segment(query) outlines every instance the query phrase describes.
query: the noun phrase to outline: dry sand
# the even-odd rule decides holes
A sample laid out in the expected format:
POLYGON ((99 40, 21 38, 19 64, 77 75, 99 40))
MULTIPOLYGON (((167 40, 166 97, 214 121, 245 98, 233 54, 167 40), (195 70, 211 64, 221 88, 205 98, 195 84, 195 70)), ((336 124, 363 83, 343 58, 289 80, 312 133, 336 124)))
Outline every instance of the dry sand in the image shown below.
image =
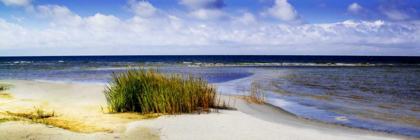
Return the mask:
MULTIPOLYGON (((34 111, 34 107, 43 109, 48 112, 55 111, 58 115, 57 117, 47 118, 57 127, 40 124, 34 124, 26 121, 8 122, 0 123, 0 139, 97 139, 183 139, 293 139, 321 139, 323 140, 334 139, 417 139, 418 138, 408 137, 344 127, 301 119, 294 116, 273 106, 253 104, 240 100, 236 100, 235 107, 239 110, 222 110, 218 113, 202 114, 196 114, 161 116, 157 118, 148 118, 134 113, 114 114, 109 114, 100 107, 106 107, 106 100, 102 92, 104 88, 104 85, 88 84, 76 84, 49 82, 13 80, 0 80, 0 84, 5 84, 12 85, 11 89, 1 93, 9 93, 12 97, 0 99, 0 117, 8 117, 6 111, 17 113, 28 113, 34 111)), ((224 97, 225 101, 229 98, 224 97)))

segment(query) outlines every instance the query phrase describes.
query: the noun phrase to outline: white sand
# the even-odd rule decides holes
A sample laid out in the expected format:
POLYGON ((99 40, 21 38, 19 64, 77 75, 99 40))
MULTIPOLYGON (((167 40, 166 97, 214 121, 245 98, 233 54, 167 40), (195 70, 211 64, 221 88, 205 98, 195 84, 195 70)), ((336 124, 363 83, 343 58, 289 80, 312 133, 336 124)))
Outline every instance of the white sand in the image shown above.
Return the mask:
POLYGON ((103 128, 112 129, 114 133, 107 133, 103 132, 90 134, 79 133, 54 127, 50 127, 40 124, 31 124, 23 122, 8 122, 0 124, 0 139, 28 139, 32 138, 39 139, 159 139, 207 139, 285 139, 289 140, 300 139, 320 139, 325 140, 348 139, 418 139, 415 138, 361 130, 343 127, 300 119, 281 110, 268 105, 258 105, 239 100, 235 101, 235 106, 239 111, 221 110, 220 113, 161 116, 155 119, 141 120, 132 115, 121 120, 120 116, 100 113, 100 106, 106 105, 106 101, 102 92, 104 86, 92 84, 73 84, 31 81, 9 80, 0 80, 0 84, 9 84, 14 86, 9 90, 3 93, 9 93, 16 98, 12 101, 10 101, 0 103, 0 112, 22 110, 28 110, 34 106, 42 106, 48 109, 53 109, 57 112, 62 114, 60 117, 65 119, 73 117, 77 121, 83 121, 90 125, 97 124, 103 128), (29 109, 24 107, 29 105, 29 109))
POLYGON ((46 126, 42 124, 30 124, 23 122, 6 122, 0 124, 0 140, 14 140, 23 139, 27 140, 31 139, 38 140, 43 140, 47 139, 56 140, 90 140, 94 139, 101 140, 124 139, 130 140, 143 139, 159 139, 159 136, 155 135, 150 135, 150 129, 142 127, 140 129, 127 131, 122 133, 96 133, 92 134, 78 133, 66 130, 59 128, 46 126))

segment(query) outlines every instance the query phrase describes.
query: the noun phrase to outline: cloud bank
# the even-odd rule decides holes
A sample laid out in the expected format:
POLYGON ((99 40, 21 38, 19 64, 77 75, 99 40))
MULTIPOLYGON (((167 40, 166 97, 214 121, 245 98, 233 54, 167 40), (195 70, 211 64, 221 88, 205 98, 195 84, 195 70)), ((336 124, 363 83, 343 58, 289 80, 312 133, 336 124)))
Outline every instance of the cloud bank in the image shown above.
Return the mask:
MULTIPOLYGON (((185 19, 164 12, 147 1, 133 1, 128 1, 129 11, 133 13, 133 17, 126 19, 122 19, 113 15, 106 15, 99 13, 89 16, 80 16, 64 6, 52 5, 38 5, 35 9, 36 17, 44 19, 50 19, 50 28, 42 29, 29 28, 0 18, 0 55, 67 55, 72 54, 76 55, 91 54, 299 54, 322 55, 420 55, 420 21, 414 20, 410 21, 388 22, 380 20, 373 21, 348 20, 343 22, 320 24, 290 24, 290 22, 296 22, 302 19, 294 8, 285 0, 276 0, 275 5, 264 12, 285 22, 260 22, 252 13, 246 12, 237 16, 227 15, 230 19, 221 21, 215 20, 198 21, 185 19), (280 15, 274 11, 281 11, 280 15)), ((189 6, 192 10, 190 14, 202 10, 223 10, 223 1, 213 0, 204 2, 183 0, 179 3, 189 6)), ((349 10, 358 10, 359 6, 350 6, 349 10)))

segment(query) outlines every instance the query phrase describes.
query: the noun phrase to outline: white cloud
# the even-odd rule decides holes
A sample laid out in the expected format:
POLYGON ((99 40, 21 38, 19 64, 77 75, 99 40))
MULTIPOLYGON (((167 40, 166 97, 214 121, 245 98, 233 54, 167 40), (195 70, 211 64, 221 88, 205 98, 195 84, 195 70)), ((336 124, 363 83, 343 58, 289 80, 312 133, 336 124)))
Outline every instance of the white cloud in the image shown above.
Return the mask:
POLYGON ((171 24, 173 29, 176 30, 178 30, 182 28, 184 24, 182 20, 179 18, 175 16, 171 15, 168 16, 168 17, 170 21, 170 25, 171 24))
POLYGON ((24 7, 26 11, 31 12, 35 9, 34 8, 32 4, 31 5, 32 0, 0 0, 1 1, 7 6, 11 6, 24 7))
POLYGON ((26 6, 31 5, 32 0, 0 0, 7 6, 26 6))
POLYGON ((41 5, 37 7, 38 13, 37 11, 37 16, 41 18, 55 18, 71 16, 75 15, 68 9, 68 8, 64 6, 52 5, 41 5))
POLYGON ((256 20, 253 14, 248 12, 246 12, 242 15, 244 16, 239 17, 235 17, 232 22, 235 24, 240 24, 247 25, 256 23, 256 20))
POLYGON ((98 13, 93 16, 87 17, 88 18, 83 18, 83 20, 85 28, 93 31, 102 32, 108 32, 116 30, 118 30, 118 29, 121 24, 121 23, 120 19, 112 15, 103 15, 98 13))
POLYGON ((198 19, 204 19, 202 20, 213 19, 219 19, 224 18, 230 16, 227 13, 221 10, 215 9, 198 9, 200 10, 196 10, 189 13, 189 15, 198 19))
POLYGON ((355 2, 353 3, 352 4, 348 6, 347 11, 349 13, 358 14, 356 13, 362 12, 360 11, 364 9, 360 6, 360 5, 355 2))
POLYGON ((143 17, 150 17, 154 16, 158 13, 158 9, 153 6, 153 5, 146 1, 138 1, 138 2, 135 0, 128 0, 129 8, 129 10, 138 16, 143 17))
POLYGON ((52 5, 39 5, 41 6, 37 6, 37 13, 36 13, 39 18, 48 18, 52 19, 53 22, 49 23, 54 27, 58 27, 56 26, 62 27, 79 29, 83 29, 90 32, 99 32, 95 35, 100 35, 99 33, 104 32, 115 31, 121 24, 121 20, 118 18, 112 15, 105 15, 98 13, 93 16, 85 17, 83 17, 83 18, 76 14, 71 11, 71 10, 64 6, 52 5))
MULTIPOLYGON (((35 29, 31 27, 23 27, 18 24, 10 23, 0 18, 0 55, 19 55, 23 52, 33 55, 43 55, 47 53, 51 55, 114 54, 336 54, 360 55, 364 54, 411 55, 420 55, 419 49, 420 39, 420 21, 385 22, 381 21, 356 21, 350 20, 336 23, 320 24, 295 24, 258 22, 252 13, 245 12, 239 16, 228 15, 219 9, 208 9, 204 8, 194 9, 190 14, 204 9, 205 13, 197 13, 197 18, 206 19, 213 19, 223 17, 227 17, 232 20, 220 21, 209 21, 185 20, 174 15, 162 15, 157 18, 149 18, 143 15, 137 15, 128 19, 121 19, 113 15, 98 14, 83 17, 73 12, 65 6, 49 5, 41 5, 36 7, 36 13, 39 18, 51 19, 49 25, 53 28, 35 29)), ((300 17, 291 5, 287 6, 289 11, 300 18, 287 17, 285 21, 294 22, 301 20, 300 17)))
POLYGON ((390 11, 383 11, 383 14, 387 16, 389 19, 396 20, 405 20, 409 18, 409 16, 404 13, 400 12, 401 11, 392 10, 390 11))
POLYGON ((36 13, 37 17, 42 18, 50 18, 54 20, 56 22, 60 24, 64 24, 74 26, 80 26, 78 25, 82 24, 82 18, 76 14, 71 11, 71 10, 64 6, 52 5, 39 5, 38 7, 37 5, 36 13))
POLYGON ((392 20, 406 20, 410 18, 410 16, 404 12, 400 10, 393 8, 387 8, 381 7, 380 6, 379 11, 388 18, 392 20))
POLYGON ((301 17, 297 12, 292 5, 287 2, 287 0, 276 0, 274 6, 261 13, 262 16, 270 16, 283 21, 289 22, 293 22, 298 23, 303 22, 301 17))
POLYGON ((378 12, 387 18, 391 20, 399 21, 406 20, 413 18, 416 18, 417 14, 414 10, 414 12, 410 9, 413 8, 408 5, 406 5, 401 1, 385 1, 381 3, 380 4, 378 7, 378 12))
POLYGON ((11 48, 11 46, 21 46, 28 45, 28 42, 22 42, 22 40, 20 39, 28 38, 28 29, 26 29, 16 24, 9 23, 5 21, 6 20, 0 18, 0 50, 11 48))
MULTIPOLYGON (((125 54, 145 53, 154 54, 178 54, 182 53, 207 54, 235 53, 250 54, 274 54, 278 53, 305 54, 338 54, 342 53, 359 54, 392 54, 396 51, 406 55, 408 54, 415 55, 420 53, 416 44, 420 44, 420 21, 389 23, 382 21, 348 21, 326 24, 306 24, 302 25, 259 23, 255 22, 250 26, 239 24, 227 25, 184 21, 178 17, 171 15, 161 18, 144 18, 136 16, 126 20, 122 20, 112 15, 95 14, 94 16, 83 17, 79 26, 71 26, 63 24, 51 29, 37 30, 23 27, 0 19, 0 50, 19 49, 23 50, 34 49, 47 51, 56 49, 67 50, 72 54, 79 54, 91 49, 95 53, 114 54, 119 50, 131 50, 118 52, 125 54), (86 48, 82 51, 73 52, 74 48, 86 48), (368 50, 381 50, 378 52, 372 52, 368 50)), ((248 12, 242 18, 247 19, 248 12)), ((253 20, 243 20, 247 22, 253 20)))
POLYGON ((19 22, 21 22, 26 18, 22 17, 17 17, 13 15, 11 15, 11 19, 15 20, 19 22))

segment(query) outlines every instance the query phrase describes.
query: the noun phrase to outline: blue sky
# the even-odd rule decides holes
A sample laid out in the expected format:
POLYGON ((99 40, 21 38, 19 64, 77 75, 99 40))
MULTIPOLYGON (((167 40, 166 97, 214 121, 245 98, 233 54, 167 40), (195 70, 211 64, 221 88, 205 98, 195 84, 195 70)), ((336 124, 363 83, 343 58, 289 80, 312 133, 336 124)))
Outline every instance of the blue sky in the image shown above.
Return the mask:
POLYGON ((128 55, 206 54, 309 55, 401 55, 420 56, 420 0, 414 0, 148 0, 74 0, 70 1, 60 0, 0 0, 0 55, 128 55))

